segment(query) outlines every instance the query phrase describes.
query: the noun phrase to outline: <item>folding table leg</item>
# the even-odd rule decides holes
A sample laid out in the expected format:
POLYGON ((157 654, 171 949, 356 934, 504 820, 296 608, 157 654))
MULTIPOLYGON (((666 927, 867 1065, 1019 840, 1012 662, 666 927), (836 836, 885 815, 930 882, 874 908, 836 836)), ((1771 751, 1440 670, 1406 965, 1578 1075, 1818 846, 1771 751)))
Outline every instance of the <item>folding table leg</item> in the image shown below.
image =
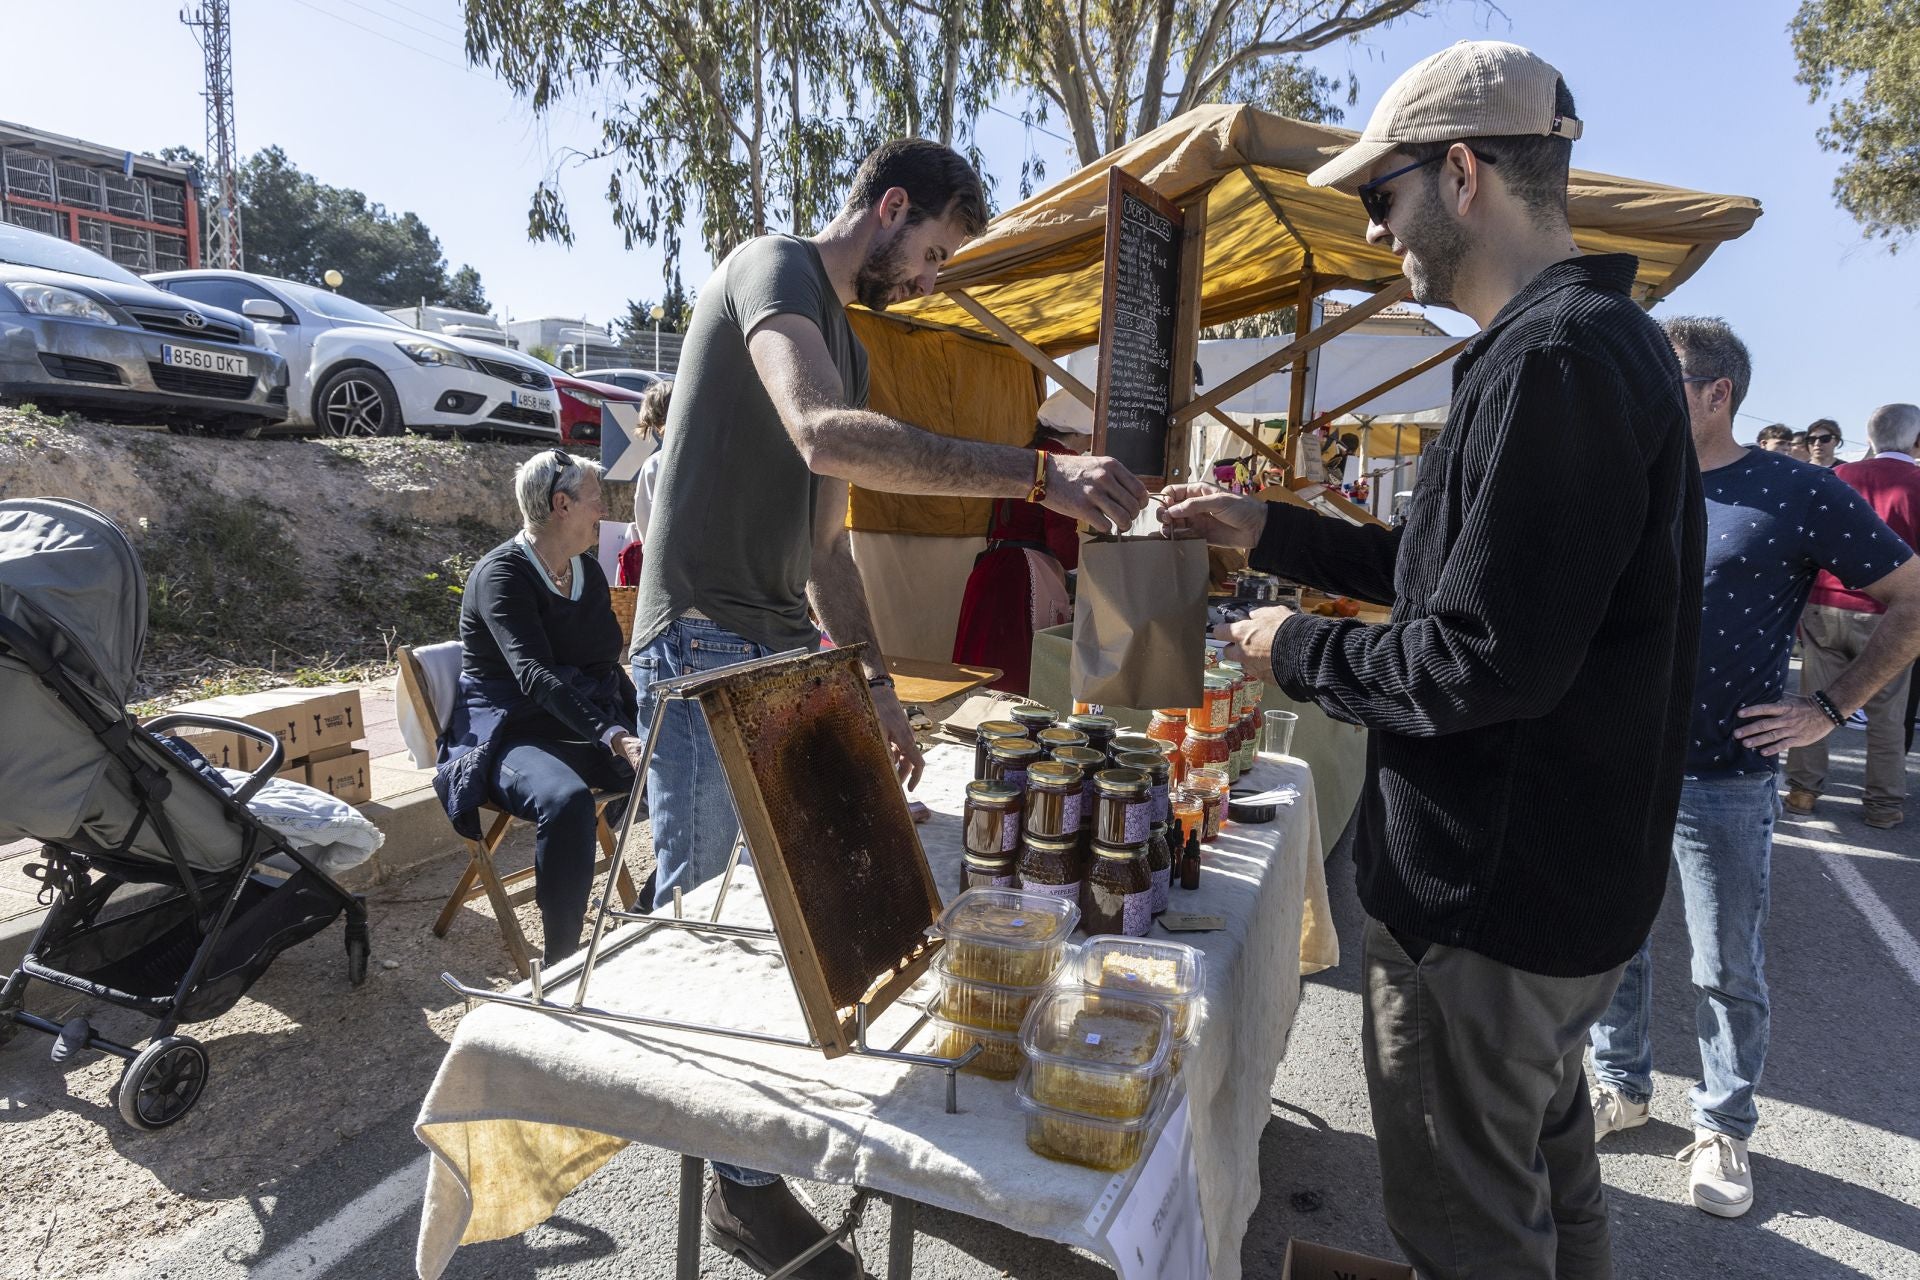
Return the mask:
POLYGON ((890 1210, 889 1245, 886 1280, 911 1280, 913 1260, 917 1203, 903 1196, 889 1196, 890 1210))
POLYGON ((675 1280, 700 1280, 702 1198, 705 1162, 701 1157, 682 1155, 680 1171, 680 1199, 676 1246, 675 1280))

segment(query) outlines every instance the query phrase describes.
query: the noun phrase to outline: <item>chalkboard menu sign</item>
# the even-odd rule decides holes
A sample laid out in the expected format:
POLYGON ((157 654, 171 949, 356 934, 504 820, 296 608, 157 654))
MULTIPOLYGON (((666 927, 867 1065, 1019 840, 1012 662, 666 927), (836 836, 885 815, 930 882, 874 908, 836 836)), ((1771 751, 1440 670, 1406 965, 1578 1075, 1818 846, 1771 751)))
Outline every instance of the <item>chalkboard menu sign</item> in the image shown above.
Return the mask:
POLYGON ((1163 480, 1168 474, 1167 447, 1171 424, 1174 355, 1183 221, 1180 211, 1148 187, 1117 169, 1110 170, 1097 397, 1094 421, 1093 452, 1115 458, 1144 479, 1163 480))

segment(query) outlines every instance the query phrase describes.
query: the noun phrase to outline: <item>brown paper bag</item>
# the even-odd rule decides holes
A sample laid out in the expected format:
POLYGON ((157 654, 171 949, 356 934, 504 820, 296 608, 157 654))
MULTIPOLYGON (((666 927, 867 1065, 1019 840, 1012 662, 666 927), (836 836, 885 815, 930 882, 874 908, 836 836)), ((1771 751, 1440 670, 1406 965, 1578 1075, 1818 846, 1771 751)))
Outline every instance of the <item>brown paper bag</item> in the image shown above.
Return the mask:
POLYGON ((1078 576, 1071 675, 1072 698, 1079 701, 1139 709, 1197 706, 1202 693, 1208 566, 1207 545, 1200 539, 1145 538, 1087 542, 1082 546, 1078 576))

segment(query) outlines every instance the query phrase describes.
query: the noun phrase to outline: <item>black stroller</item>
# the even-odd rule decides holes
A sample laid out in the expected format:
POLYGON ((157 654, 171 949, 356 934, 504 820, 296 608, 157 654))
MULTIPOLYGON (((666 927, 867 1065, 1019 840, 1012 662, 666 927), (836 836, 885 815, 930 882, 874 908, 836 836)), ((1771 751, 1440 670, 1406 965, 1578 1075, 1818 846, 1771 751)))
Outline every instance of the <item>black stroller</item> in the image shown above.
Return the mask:
POLYGON ((370 947, 365 905, 248 812, 247 802, 282 766, 279 739, 247 724, 207 716, 165 715, 142 727, 125 710, 146 636, 146 579, 125 533, 100 513, 68 500, 0 500, 0 843, 24 837, 42 841, 44 863, 28 867, 50 912, 0 993, 0 1043, 26 1026, 52 1035, 55 1063, 84 1050, 105 1051, 129 1060, 115 1092, 118 1114, 137 1129, 160 1129, 181 1119, 199 1099, 209 1073, 206 1050, 176 1027, 217 1017, 232 1007, 281 951, 328 928, 345 911, 348 978, 356 987, 365 977, 370 947), (27 988, 35 980, 149 1015, 158 1023, 143 1050, 103 1038, 81 1016, 58 1024, 24 1009, 27 988), (189 724, 244 734, 271 747, 268 760, 234 791, 153 735, 189 724), (269 856, 292 873, 274 876, 259 865, 269 856))

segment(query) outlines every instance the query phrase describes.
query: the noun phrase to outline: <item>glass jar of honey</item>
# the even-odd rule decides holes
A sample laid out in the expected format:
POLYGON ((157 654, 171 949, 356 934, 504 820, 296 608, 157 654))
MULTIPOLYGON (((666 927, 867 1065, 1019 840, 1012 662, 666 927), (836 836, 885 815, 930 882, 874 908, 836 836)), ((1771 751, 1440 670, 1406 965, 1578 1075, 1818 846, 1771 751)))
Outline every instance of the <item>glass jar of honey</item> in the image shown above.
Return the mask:
POLYGON ((976 888, 1013 888, 1015 884, 1017 863, 1014 857, 988 858, 969 852, 964 857, 959 885, 962 892, 976 888))
POLYGON ((1174 864, 1174 860, 1167 834, 1167 826, 1155 822, 1151 827, 1147 850, 1147 863, 1150 875, 1152 902, 1152 914, 1156 916, 1167 910, 1170 904, 1170 890, 1174 864))
POLYGON ((1087 736, 1081 731, 1063 726, 1056 726, 1039 730, 1032 739, 1050 754, 1066 747, 1085 747, 1088 743, 1087 736))
POLYGON ((1140 733, 1117 733, 1109 747, 1110 757, 1116 758, 1122 754, 1133 752, 1152 752, 1159 749, 1158 741, 1140 733))
POLYGON ((1113 845, 1095 842, 1093 863, 1088 871, 1081 898, 1082 925, 1089 935, 1109 934, 1139 937, 1148 934, 1152 923, 1152 881, 1146 859, 1145 844, 1113 845))
POLYGON ((1184 780, 1190 783, 1194 770, 1224 765, 1230 757, 1230 750, 1224 733, 1215 731, 1190 729, 1182 745, 1182 752, 1186 767, 1184 780))
POLYGON ((1170 806, 1173 822, 1181 832, 1198 832, 1204 828, 1204 802, 1202 793, 1187 786, 1174 789, 1170 798, 1170 806))
POLYGON ((1227 758, 1225 766, 1231 779, 1238 780, 1244 772, 1242 765, 1243 748, 1245 741, 1245 724, 1240 721, 1235 721, 1225 734, 1227 745, 1227 758))
POLYGON ((1025 829, 1028 835, 1051 839, 1077 840, 1080 831, 1083 785, 1080 768, 1075 765, 1049 759, 1033 763, 1028 767, 1025 801, 1025 829))
POLYGON ((1009 718, 1020 725, 1028 737, 1037 739, 1037 735, 1040 731, 1053 727, 1060 717, 1050 708, 1035 704, 1014 707, 1009 713, 1009 718))
POLYGON ((976 743, 974 776, 977 781, 987 777, 986 766, 990 746, 993 740, 1004 737, 1022 738, 1026 736, 1021 726, 1010 720, 983 721, 976 730, 976 743))
POLYGON ((1071 902, 1079 902, 1083 891, 1086 867, 1076 838, 1057 840, 1030 835, 1024 841, 1018 864, 1019 885, 1023 890, 1061 898, 1071 902))
POLYGON ((1243 714, 1239 722, 1240 741, 1237 759, 1238 773, 1242 777, 1252 769, 1256 759, 1259 736, 1255 713, 1251 710, 1243 714))
POLYGON ((1066 727, 1080 731, 1087 736, 1087 746, 1105 756, 1110 750, 1113 739, 1118 730, 1117 721, 1112 717, 1102 714, 1075 714, 1066 721, 1066 727))
POLYGON ((967 785, 963 807, 963 837, 965 850, 970 855, 990 860, 1011 858, 1016 855, 1019 840, 1021 793, 1016 787, 993 781, 975 781, 967 785))
POLYGON ((1218 838, 1221 830, 1227 823, 1225 811, 1231 783, 1224 768, 1215 766, 1189 771, 1189 786, 1201 793, 1204 805, 1202 832, 1202 840, 1209 843, 1218 838))
POLYGON ((1016 788, 1024 795, 1028 770, 1031 764, 1044 758, 1039 745, 1022 738, 997 738, 989 744, 986 768, 987 780, 1006 783, 1016 788))
POLYGON ((1179 782, 1184 773, 1184 757, 1179 754, 1179 749, 1185 737, 1188 725, 1187 714, 1184 709, 1162 709, 1153 712, 1146 735, 1158 741, 1171 744, 1175 751, 1174 759, 1175 783, 1179 782))
POLYGON ((1116 846, 1143 846, 1150 835, 1152 799, 1150 775, 1139 770, 1114 768, 1096 774, 1096 818, 1094 832, 1095 843, 1116 846))
POLYGON ((1201 705, 1188 709, 1188 733, 1198 730, 1222 733, 1231 725, 1233 681, 1231 676, 1220 673, 1217 669, 1203 676, 1203 692, 1201 705))
POLYGON ((1169 798, 1171 771, 1167 757, 1158 750, 1150 752, 1124 752, 1116 759, 1116 767, 1136 769, 1149 775, 1151 807, 1149 813, 1149 822, 1164 823, 1170 820, 1169 798))

